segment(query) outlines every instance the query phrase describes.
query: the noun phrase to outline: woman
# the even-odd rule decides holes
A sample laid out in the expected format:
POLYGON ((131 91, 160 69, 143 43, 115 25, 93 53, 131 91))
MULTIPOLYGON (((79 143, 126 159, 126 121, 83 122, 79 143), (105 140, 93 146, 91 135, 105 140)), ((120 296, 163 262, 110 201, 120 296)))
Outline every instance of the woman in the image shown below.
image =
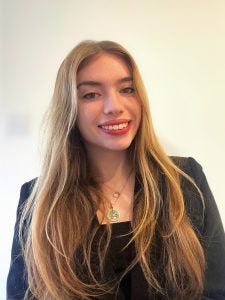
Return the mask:
POLYGON ((217 208, 200 165, 193 158, 169 158, 162 149, 156 137, 151 120, 146 93, 137 67, 131 55, 119 44, 108 41, 98 42, 86 41, 81 43, 72 50, 63 62, 58 73, 52 102, 47 116, 44 158, 40 175, 37 179, 27 183, 22 186, 12 251, 12 260, 7 285, 8 299, 22 299, 31 297, 37 299, 190 299, 225 299, 225 245, 224 232, 217 208))

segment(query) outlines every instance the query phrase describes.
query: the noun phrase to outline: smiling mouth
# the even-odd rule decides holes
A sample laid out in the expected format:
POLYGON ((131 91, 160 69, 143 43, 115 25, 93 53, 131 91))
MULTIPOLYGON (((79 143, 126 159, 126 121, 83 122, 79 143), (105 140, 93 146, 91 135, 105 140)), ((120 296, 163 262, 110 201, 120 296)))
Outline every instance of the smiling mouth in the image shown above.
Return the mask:
POLYGON ((114 125, 105 125, 100 126, 98 127, 102 128, 106 130, 121 130, 127 127, 128 126, 128 122, 123 122, 125 123, 122 123, 114 125))

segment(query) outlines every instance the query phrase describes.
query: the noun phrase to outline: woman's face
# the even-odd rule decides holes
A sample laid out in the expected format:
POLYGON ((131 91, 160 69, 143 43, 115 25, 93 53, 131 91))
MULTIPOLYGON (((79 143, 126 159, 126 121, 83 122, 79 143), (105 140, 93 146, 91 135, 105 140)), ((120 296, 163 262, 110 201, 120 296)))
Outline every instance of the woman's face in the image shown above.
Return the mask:
POLYGON ((78 108, 77 125, 84 141, 85 146, 88 151, 97 151, 101 149, 113 151, 121 151, 125 150, 129 147, 135 136, 140 125, 141 113, 141 106, 133 86, 132 72, 126 63, 119 57, 112 54, 105 53, 95 57, 78 72, 77 77, 78 108))

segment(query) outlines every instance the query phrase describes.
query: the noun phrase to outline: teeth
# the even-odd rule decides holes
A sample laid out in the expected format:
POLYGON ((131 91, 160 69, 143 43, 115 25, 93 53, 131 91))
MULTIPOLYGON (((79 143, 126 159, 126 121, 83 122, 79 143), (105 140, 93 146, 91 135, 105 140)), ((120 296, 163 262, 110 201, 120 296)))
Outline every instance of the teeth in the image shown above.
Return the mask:
POLYGON ((104 129, 109 130, 115 130, 122 129, 128 126, 128 122, 124 123, 123 123, 116 125, 108 125, 100 126, 104 129))

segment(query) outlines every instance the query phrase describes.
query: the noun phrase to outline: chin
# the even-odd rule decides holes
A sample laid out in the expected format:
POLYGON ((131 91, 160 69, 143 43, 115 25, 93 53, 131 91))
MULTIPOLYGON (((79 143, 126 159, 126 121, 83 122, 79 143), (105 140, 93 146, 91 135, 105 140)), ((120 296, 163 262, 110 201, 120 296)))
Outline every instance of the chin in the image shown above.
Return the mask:
POLYGON ((110 150, 115 151, 124 151, 128 149, 130 147, 131 143, 128 143, 124 144, 119 144, 115 145, 117 144, 110 145, 107 147, 104 148, 110 150))
POLYGON ((97 143, 93 141, 85 141, 85 146, 87 150, 94 151, 100 151, 102 152, 107 151, 105 152, 112 151, 118 152, 122 151, 126 151, 130 146, 132 142, 132 139, 129 139, 125 141, 106 141, 102 143, 101 142, 97 143))

